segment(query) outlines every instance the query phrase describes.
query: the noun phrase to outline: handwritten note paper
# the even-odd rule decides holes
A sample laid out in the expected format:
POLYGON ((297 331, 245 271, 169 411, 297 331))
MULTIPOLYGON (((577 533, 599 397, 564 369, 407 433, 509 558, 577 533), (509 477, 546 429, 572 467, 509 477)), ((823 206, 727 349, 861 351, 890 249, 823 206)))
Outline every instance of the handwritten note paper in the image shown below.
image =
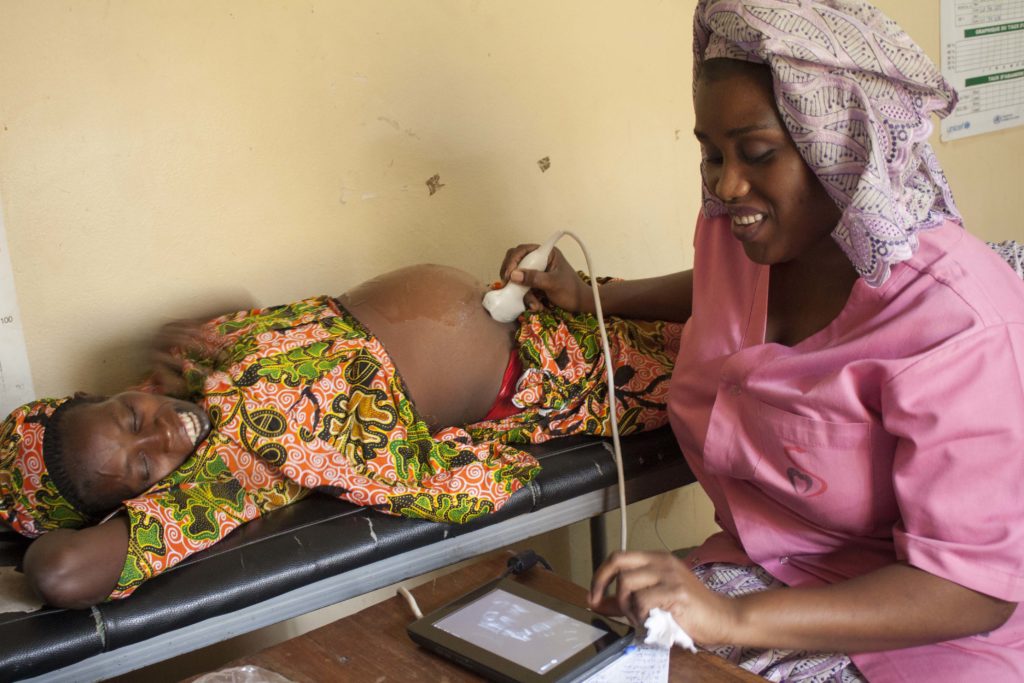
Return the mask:
POLYGON ((669 663, 670 649, 647 645, 638 645, 629 647, 624 654, 607 666, 586 679, 584 683, 667 683, 669 674, 669 663))

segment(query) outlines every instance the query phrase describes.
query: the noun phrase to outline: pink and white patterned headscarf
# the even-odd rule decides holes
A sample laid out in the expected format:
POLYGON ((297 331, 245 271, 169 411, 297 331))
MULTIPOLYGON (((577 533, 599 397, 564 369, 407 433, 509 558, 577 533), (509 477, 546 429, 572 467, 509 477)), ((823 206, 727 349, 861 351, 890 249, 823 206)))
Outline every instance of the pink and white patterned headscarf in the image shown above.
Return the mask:
MULTIPOLYGON (((917 231, 937 226, 946 219, 961 220, 947 182, 928 140, 933 127, 929 114, 946 115, 954 109, 958 96, 924 52, 887 16, 863 0, 699 0, 694 19, 695 77, 704 59, 729 58, 767 64, 773 75, 775 100, 782 119, 803 158, 844 213, 832 235, 869 285, 878 286, 888 278, 891 266, 910 257, 917 248, 917 231)), ((704 211, 709 215, 721 214, 725 208, 704 186, 704 211)))

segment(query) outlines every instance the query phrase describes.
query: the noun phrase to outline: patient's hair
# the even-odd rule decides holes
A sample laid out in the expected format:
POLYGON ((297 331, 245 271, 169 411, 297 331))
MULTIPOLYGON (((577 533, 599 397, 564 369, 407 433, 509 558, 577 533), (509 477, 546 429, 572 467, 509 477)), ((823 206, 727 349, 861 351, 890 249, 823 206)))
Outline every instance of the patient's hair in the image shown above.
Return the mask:
POLYGON ((103 401, 103 397, 81 395, 70 399, 59 407, 50 418, 45 429, 43 454, 47 470, 57 489, 66 500, 80 512, 89 517, 98 519, 119 507, 121 501, 114 498, 109 492, 105 494, 102 487, 97 485, 95 474, 83 466, 83 459, 67 449, 66 417, 79 405, 103 401))

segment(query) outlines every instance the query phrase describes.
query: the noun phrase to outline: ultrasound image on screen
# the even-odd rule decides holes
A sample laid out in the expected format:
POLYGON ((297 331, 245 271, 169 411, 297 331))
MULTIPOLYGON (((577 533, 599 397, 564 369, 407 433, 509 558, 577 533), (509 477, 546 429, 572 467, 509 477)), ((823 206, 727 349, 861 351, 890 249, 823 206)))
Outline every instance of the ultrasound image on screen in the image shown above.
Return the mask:
POLYGON ((518 664, 537 673, 547 672, 605 635, 605 631, 500 589, 496 589, 436 622, 437 628, 518 664))

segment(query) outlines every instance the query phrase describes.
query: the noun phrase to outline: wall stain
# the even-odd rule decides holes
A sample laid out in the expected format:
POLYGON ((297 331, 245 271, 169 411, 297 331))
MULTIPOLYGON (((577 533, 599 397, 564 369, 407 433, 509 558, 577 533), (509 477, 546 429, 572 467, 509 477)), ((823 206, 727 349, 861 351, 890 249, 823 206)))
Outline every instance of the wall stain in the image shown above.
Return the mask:
POLYGON ((541 172, 545 172, 551 167, 550 157, 546 156, 536 162, 541 171, 541 172))
POLYGON ((433 195, 441 188, 445 186, 445 184, 441 183, 439 174, 436 174, 430 178, 426 182, 429 191, 429 195, 433 195))
POLYGON ((413 131, 403 128, 398 121, 387 117, 379 116, 376 120, 387 124, 397 131, 404 132, 408 136, 419 139, 419 136, 413 131))

